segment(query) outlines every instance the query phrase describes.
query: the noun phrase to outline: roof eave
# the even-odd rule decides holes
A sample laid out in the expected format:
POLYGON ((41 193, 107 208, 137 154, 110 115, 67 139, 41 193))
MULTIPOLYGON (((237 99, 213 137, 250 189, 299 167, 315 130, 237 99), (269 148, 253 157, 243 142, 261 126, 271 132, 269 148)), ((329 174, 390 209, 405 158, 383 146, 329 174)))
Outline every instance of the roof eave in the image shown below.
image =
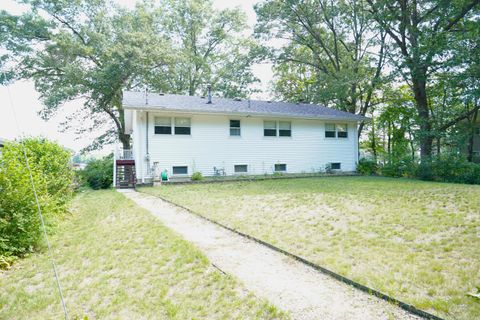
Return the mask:
POLYGON ((254 112, 250 113, 242 112, 209 111, 168 108, 156 106, 151 106, 145 105, 141 106, 124 105, 124 110, 150 111, 161 112, 169 112, 187 114, 209 114, 233 116, 254 117, 286 118, 302 119, 309 120, 338 120, 356 122, 369 121, 372 119, 365 117, 356 115, 352 115, 352 117, 320 116, 311 116, 293 115, 273 113, 262 113, 254 112))

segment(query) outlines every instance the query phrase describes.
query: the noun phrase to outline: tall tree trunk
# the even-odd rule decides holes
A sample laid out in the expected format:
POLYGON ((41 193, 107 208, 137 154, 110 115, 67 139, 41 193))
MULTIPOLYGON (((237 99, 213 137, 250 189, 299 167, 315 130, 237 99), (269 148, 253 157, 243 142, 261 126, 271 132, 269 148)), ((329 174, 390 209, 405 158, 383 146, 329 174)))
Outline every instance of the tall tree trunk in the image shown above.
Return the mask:
POLYGON ((120 142, 122 143, 123 149, 130 149, 130 136, 129 134, 121 133, 119 132, 118 134, 120 142))
POLYGON ((377 149, 376 145, 375 128, 375 124, 373 119, 372 117, 372 122, 371 139, 371 146, 373 154, 373 156, 376 163, 377 160, 377 149))
POLYGON ((469 162, 473 162, 473 156, 475 128, 477 118, 478 114, 477 110, 469 120, 470 124, 467 149, 467 159, 469 162))
MULTIPOLYGON (((414 95, 416 106, 420 120, 420 129, 421 131, 419 135, 420 145, 420 153, 422 161, 426 160, 432 156, 433 139, 431 121, 428 106, 426 87, 426 80, 420 80, 414 75, 412 80, 414 95)), ((426 78, 424 74, 422 78, 426 78)))

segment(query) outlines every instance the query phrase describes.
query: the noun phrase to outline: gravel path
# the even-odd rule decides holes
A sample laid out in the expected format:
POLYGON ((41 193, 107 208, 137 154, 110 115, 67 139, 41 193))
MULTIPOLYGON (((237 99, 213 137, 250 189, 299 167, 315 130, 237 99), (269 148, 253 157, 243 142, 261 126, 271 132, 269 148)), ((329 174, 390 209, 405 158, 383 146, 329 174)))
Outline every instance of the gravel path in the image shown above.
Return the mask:
POLYGON ((211 262, 221 270, 239 279, 245 287, 256 295, 265 298, 280 309, 289 312, 294 319, 420 319, 405 311, 376 297, 367 294, 319 272, 291 258, 202 219, 181 208, 172 205, 158 198, 130 190, 118 190, 126 196, 156 216, 167 226, 201 249, 211 262))

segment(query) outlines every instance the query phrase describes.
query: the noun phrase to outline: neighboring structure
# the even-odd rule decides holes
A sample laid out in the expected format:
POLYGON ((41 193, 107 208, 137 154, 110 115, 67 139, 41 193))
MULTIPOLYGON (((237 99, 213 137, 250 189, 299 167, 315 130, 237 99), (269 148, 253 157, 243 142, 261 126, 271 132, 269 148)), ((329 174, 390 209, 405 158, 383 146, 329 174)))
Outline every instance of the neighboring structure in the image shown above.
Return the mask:
MULTIPOLYGON (((157 178, 164 169, 172 177, 187 177, 198 171, 205 176, 220 175, 253 175, 257 174, 319 172, 329 168, 333 170, 354 171, 358 160, 358 147, 357 128, 358 122, 366 120, 364 117, 317 105, 264 101, 216 98, 206 97, 158 94, 126 91, 123 96, 126 132, 132 134, 133 150, 117 152, 117 156, 122 162, 129 161, 128 165, 134 165, 138 182, 151 182, 152 178, 157 178)), ((128 177, 120 176, 120 180, 127 181, 128 177)))
POLYGON ((4 146, 5 140, 1 138, 0 139, 0 155, 2 152, 2 150, 4 146))

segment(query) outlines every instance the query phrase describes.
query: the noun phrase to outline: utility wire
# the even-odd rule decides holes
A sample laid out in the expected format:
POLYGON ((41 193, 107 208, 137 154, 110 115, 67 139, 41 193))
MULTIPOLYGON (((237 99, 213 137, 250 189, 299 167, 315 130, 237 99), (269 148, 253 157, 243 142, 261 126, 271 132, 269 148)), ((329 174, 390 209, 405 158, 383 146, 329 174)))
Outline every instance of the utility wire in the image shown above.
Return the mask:
MULTIPOLYGON (((38 198, 33 177, 29 163, 27 155, 26 148, 22 137, 20 142, 28 171, 32 189, 35 199, 37 207, 39 218, 40 219, 44 237, 48 248, 49 256, 52 266, 56 282, 57 287, 59 292, 61 302, 63 309, 65 320, 69 319, 68 313, 61 286, 56 264, 53 255, 46 229, 42 212, 40 204, 38 198)), ((9 87, 5 85, 8 94, 9 102, 14 118, 18 133, 22 134, 20 128, 14 106, 13 101, 9 87)), ((3 73, 5 82, 7 80, 6 76, 5 71, 3 73)))

